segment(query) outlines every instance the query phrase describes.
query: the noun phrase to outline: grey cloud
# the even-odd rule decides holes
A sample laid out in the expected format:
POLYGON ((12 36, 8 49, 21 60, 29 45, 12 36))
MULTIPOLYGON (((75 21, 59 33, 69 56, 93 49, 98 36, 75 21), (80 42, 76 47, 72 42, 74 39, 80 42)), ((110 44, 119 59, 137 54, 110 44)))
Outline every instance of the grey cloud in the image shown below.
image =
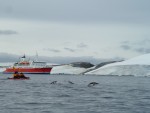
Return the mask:
POLYGON ((145 38, 143 39, 135 42, 131 45, 135 45, 134 46, 133 50, 140 53, 145 53, 143 54, 148 53, 150 53, 150 39, 149 38, 145 38))
POLYGON ((18 60, 19 56, 17 55, 6 53, 0 53, 0 62, 14 62, 18 60))
POLYGON ((43 61, 47 61, 48 62, 62 64, 66 64, 74 62, 89 62, 95 64, 97 64, 103 60, 101 59, 93 58, 92 56, 88 56, 74 57, 59 57, 61 56, 55 57, 44 57, 44 56, 39 58, 43 61))
MULTIPOLYGON (((38 56, 40 62, 41 61, 45 61, 49 63, 52 63, 65 64, 73 62, 90 62, 94 64, 98 64, 100 62, 104 60, 102 59, 93 58, 92 56, 73 57, 59 57, 61 56, 55 57, 50 57, 42 56, 38 56)), ((18 61, 19 58, 23 56, 19 55, 21 56, 12 54, 6 53, 0 53, 0 62, 14 62, 18 61)), ((32 59, 30 60, 35 59, 35 56, 30 56, 26 55, 26 57, 32 59)), ((2 65, 1 63, 0 66, 2 65)))
POLYGON ((144 54, 146 53, 150 53, 150 39, 148 38, 143 38, 145 39, 135 41, 133 42, 126 41, 122 42, 122 45, 120 47, 124 50, 129 50, 144 54))
POLYGON ((60 50, 56 49, 45 48, 42 50, 53 52, 57 53, 62 52, 60 50))
POLYGON ((122 44, 130 44, 130 42, 128 41, 123 41, 122 44))
MULTIPOLYGON (((45 61, 49 63, 65 64, 71 63, 74 62, 89 62, 93 64, 98 64, 105 61, 105 62, 108 61, 115 61, 113 60, 117 61, 123 58, 116 57, 111 59, 106 59, 94 58, 93 56, 89 56, 73 57, 62 57, 58 56, 52 57, 43 56, 39 56, 38 55, 39 61, 45 61)), ((14 62, 18 61, 19 58, 23 56, 22 55, 18 55, 6 53, 0 53, 0 62, 14 62)), ((31 59, 31 60, 35 59, 35 56, 30 56, 26 55, 26 57, 31 59)), ((1 63, 0 65, 1 67, 1 63)))
POLYGON ((75 50, 70 48, 63 48, 66 50, 70 52, 75 52, 75 50))
POLYGON ((79 48, 87 48, 89 46, 83 43, 81 43, 76 46, 79 48))
POLYGON ((131 50, 133 48, 133 44, 131 42, 127 41, 122 41, 124 42, 121 42, 120 48, 124 50, 131 50))
POLYGON ((19 34, 15 31, 11 30, 0 30, 0 35, 8 35, 19 34))
POLYGON ((130 50, 132 48, 128 45, 121 45, 120 47, 125 50, 130 50))
POLYGON ((135 44, 140 45, 145 45, 143 46, 148 45, 150 44, 150 39, 148 38, 144 38, 146 39, 141 40, 135 44))
POLYGON ((65 41, 67 42, 61 43, 66 46, 67 45, 71 45, 71 42, 65 41))
POLYGON ((146 53, 150 53, 150 48, 138 48, 134 50, 137 51, 137 52, 145 54, 146 53))
POLYGON ((120 22, 141 23, 148 23, 150 19, 150 17, 149 13, 150 7, 149 8, 150 1, 148 0, 97 0, 48 0, 20 0, 12 0, 14 1, 8 0, 1 0, 0 3, 0 17, 18 18, 37 19, 45 19, 53 21, 75 21, 79 22, 81 21, 83 22, 88 21, 86 22, 93 21, 91 22, 100 21, 107 21, 120 22))

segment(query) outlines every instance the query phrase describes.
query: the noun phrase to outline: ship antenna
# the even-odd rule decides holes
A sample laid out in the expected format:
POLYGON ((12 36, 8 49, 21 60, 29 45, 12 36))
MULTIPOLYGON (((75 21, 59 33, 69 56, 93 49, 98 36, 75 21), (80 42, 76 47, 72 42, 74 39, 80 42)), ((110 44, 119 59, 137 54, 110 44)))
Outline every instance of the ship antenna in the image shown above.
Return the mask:
POLYGON ((38 61, 38 54, 36 50, 36 61, 38 61))

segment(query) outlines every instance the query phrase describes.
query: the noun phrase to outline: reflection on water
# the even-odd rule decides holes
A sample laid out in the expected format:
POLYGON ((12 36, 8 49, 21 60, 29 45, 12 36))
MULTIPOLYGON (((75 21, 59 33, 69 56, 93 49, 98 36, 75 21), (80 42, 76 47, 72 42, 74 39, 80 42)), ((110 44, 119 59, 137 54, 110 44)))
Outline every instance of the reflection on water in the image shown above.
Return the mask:
POLYGON ((150 110, 150 77, 132 77, 102 76, 86 76, 64 75, 27 75, 32 79, 28 80, 7 80, 6 78, 12 75, 2 75, 1 73, 0 80, 0 113, 148 113, 150 110), (97 84, 89 87, 88 84, 92 82, 96 82, 97 84))

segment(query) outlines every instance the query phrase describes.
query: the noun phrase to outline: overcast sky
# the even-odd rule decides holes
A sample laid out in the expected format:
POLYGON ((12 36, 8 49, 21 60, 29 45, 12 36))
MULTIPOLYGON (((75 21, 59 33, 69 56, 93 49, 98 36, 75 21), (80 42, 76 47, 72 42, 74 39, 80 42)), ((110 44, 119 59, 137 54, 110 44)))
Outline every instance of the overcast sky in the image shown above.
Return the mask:
POLYGON ((150 0, 0 0, 0 53, 10 54, 17 55, 21 55, 25 54, 30 56, 35 55, 37 50, 39 56, 53 57, 74 58, 72 57, 85 58, 93 58, 98 59, 123 58, 127 59, 150 52, 150 10, 149 3, 150 5, 150 0))

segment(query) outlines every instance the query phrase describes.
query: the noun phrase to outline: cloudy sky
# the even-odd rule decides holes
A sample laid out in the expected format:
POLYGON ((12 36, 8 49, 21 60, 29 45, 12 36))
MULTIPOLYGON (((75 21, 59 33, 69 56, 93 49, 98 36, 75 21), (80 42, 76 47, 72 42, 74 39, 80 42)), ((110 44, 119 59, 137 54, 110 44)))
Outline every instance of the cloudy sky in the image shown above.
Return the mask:
POLYGON ((150 0, 0 0, 0 55, 2 55, 0 58, 11 55, 17 55, 19 56, 25 54, 29 56, 34 56, 37 50, 39 56, 43 56, 53 58, 60 57, 64 59, 71 58, 77 58, 81 59, 88 58, 89 60, 98 59, 123 58, 127 59, 150 52, 150 6, 149 8, 150 0))

